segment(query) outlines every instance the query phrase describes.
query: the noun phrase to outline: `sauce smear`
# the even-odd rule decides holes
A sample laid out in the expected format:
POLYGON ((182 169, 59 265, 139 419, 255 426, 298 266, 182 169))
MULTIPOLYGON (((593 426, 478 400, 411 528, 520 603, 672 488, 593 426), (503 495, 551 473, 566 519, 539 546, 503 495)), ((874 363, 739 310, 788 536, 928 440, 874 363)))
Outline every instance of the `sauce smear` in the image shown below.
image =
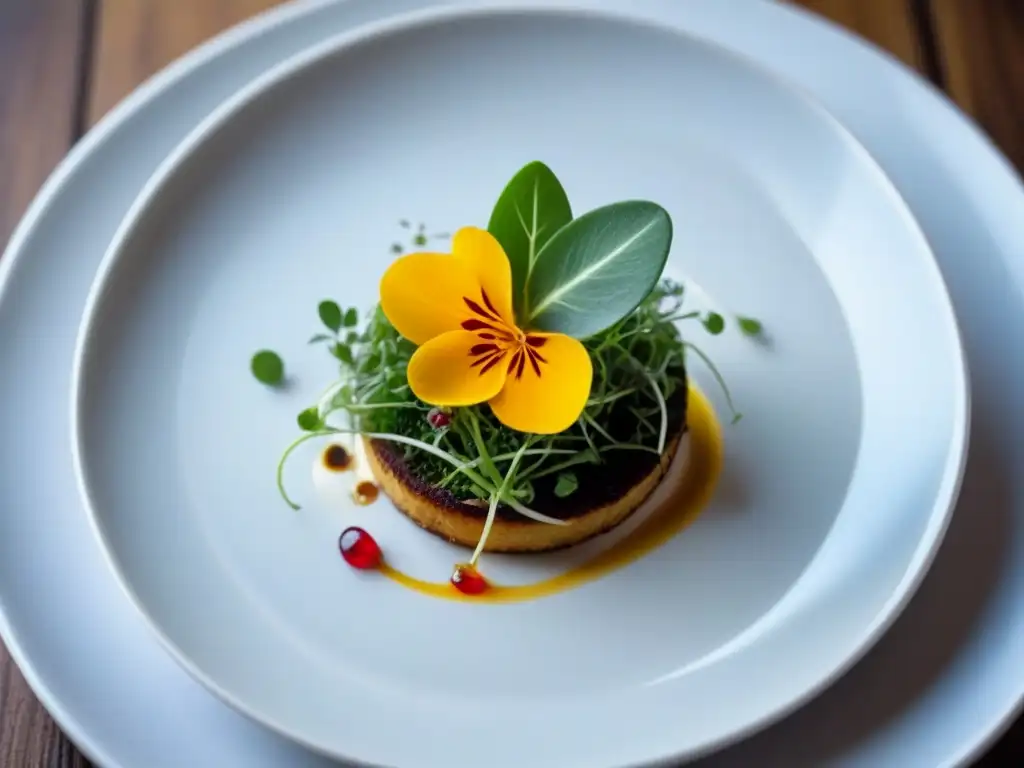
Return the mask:
MULTIPOLYGON (((438 583, 420 579, 401 572, 382 560, 379 565, 380 572, 400 585, 418 592, 442 599, 497 603, 519 602, 556 594, 600 578, 633 562, 666 543, 692 522, 711 499, 722 470, 724 450, 721 429, 710 403, 696 387, 690 385, 687 418, 689 430, 689 456, 685 471, 676 484, 671 497, 633 530, 612 546, 562 574, 528 585, 505 586, 487 582, 473 569, 485 587, 479 592, 471 592, 456 584, 454 574, 451 582, 438 583)), ((460 584, 469 586, 470 578, 463 578, 460 584)))

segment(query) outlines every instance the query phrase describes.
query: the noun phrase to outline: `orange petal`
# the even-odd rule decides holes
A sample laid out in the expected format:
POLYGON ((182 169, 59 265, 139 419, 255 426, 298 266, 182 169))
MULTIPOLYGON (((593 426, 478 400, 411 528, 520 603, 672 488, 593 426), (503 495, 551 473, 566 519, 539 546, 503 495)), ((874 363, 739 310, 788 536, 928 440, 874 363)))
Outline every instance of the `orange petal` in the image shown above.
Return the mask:
POLYGON ((554 434, 569 428, 580 416, 590 394, 593 372, 591 359, 583 345, 576 339, 560 334, 530 333, 527 337, 529 348, 536 352, 532 359, 525 351, 520 359, 510 356, 508 377, 500 393, 489 402, 498 420, 507 426, 520 431, 541 434, 554 434))
MULTIPOLYGON (((488 231, 473 227, 466 227, 457 231, 453 238, 453 255, 464 262, 473 273, 483 293, 484 308, 497 314, 506 325, 515 327, 515 320, 513 312, 511 266, 506 254, 496 239, 488 231)), ((478 300, 479 293, 473 299, 478 300)))
POLYGON ((433 253, 415 253, 398 258, 386 271, 380 283, 381 309, 401 335, 418 345, 446 332, 457 330, 468 315, 464 297, 479 296, 480 287, 473 264, 449 255, 433 253))
POLYGON ((407 375, 411 391, 423 402, 440 406, 469 406, 489 400, 501 390, 506 378, 507 365, 505 352, 494 345, 481 340, 476 334, 461 330, 444 333, 423 344, 415 351, 408 364, 407 375))

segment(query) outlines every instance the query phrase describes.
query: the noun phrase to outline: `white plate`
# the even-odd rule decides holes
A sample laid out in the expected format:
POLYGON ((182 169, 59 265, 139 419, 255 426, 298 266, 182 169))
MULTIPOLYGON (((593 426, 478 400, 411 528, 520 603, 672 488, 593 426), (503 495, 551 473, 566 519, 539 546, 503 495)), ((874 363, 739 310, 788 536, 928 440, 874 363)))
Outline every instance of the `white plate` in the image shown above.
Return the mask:
MULTIPOLYGON (((162 165, 113 239, 85 308, 72 390, 75 455, 85 499, 116 571, 175 657, 218 695, 272 728, 331 756, 378 765, 622 765, 691 758, 762 727, 821 689, 877 639, 914 590, 939 543, 959 487, 967 440, 966 371, 948 296, 923 236, 900 198, 864 150, 819 107, 737 56, 677 32, 592 13, 515 9, 423 12, 328 41, 269 73, 212 114, 162 165), (643 560, 581 588, 523 604, 492 606, 439 601, 346 571, 335 549, 345 525, 367 525, 401 570, 442 583, 464 553, 418 529, 385 503, 366 511, 347 499, 290 513, 274 489, 274 466, 296 431, 294 417, 332 381, 330 357, 306 345, 318 301, 326 293, 344 305, 372 308, 398 219, 405 215, 449 231, 485 221, 508 176, 535 156, 555 167, 581 212, 620 199, 656 199, 673 215, 675 235, 667 273, 684 273, 722 304, 760 317, 773 340, 767 349, 740 338, 706 344, 746 417, 726 438, 725 473, 711 505, 694 525, 643 560), (247 356, 267 343, 293 361, 289 396, 276 396, 250 379, 247 356)), ((486 573, 501 583, 531 582, 576 564, 614 536, 547 557, 488 559, 486 573)))
MULTIPOLYGON (((811 89, 852 126, 886 166, 931 235, 961 311, 972 362, 976 413, 971 467, 950 536, 917 599, 873 652, 815 703, 764 733, 703 762, 730 766, 815 764, 933 766, 962 762, 984 746, 1016 710, 1022 690, 1020 651, 1024 636, 1024 511, 1015 470, 1022 459, 1024 414, 1014 395, 1024 371, 1004 328, 1021 326, 1021 245, 1024 229, 1019 182, 986 141, 928 88, 848 36, 792 11, 756 4, 718 1, 688 4, 685 20, 677 17, 675 4, 634 2, 635 11, 668 20, 753 53, 811 89)), ((76 500, 68 453, 53 454, 52 436, 61 432, 74 332, 92 273, 123 212, 160 159, 218 101, 265 67, 327 35, 383 13, 421 5, 415 0, 351 0, 282 10, 233 32, 184 60, 138 93, 77 147, 34 203, 3 262, 4 290, 0 324, 39 331, 3 335, 2 421, 8 425, 30 419, 32 427, 1 445, 8 477, 28 476, 44 465, 51 473, 42 484, 3 483, 4 508, 29 511, 0 517, 0 581, 5 639, 34 688, 76 742, 101 765, 313 766, 325 762, 259 728, 210 697, 159 650, 109 576, 76 500)))

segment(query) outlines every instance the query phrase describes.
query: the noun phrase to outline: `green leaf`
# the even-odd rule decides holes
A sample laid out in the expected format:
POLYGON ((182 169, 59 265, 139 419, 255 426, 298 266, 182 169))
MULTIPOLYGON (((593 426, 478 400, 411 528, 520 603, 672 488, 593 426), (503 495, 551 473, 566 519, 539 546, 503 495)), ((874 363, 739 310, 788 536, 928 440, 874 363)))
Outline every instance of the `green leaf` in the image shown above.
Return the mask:
POLYGON ((255 378, 260 382, 269 386, 277 385, 282 381, 284 373, 284 367, 282 359, 274 351, 263 350, 256 353, 251 360, 251 370, 255 378))
POLYGON ((524 303, 526 285, 542 248, 558 231, 572 220, 572 213, 566 193, 554 173, 543 163, 535 161, 523 167, 506 186, 494 207, 488 225, 488 230, 500 243, 509 259, 512 269, 514 306, 517 316, 523 317, 528 309, 524 303))
POLYGON ((334 339, 335 337, 329 334, 321 334, 323 333, 314 335, 309 341, 309 344, 315 344, 334 339))
POLYGON ((354 308, 349 308, 344 315, 343 322, 344 326, 350 328, 356 326, 358 323, 358 311, 354 308))
POLYGON ((654 202, 626 201, 595 209, 563 227, 541 250, 527 286, 529 310, 523 323, 527 329, 559 332, 579 338, 586 338, 611 326, 634 310, 651 292, 661 276, 671 244, 672 226, 668 213, 654 202))
POLYGON ((350 347, 341 343, 336 343, 331 349, 331 354, 339 360, 347 365, 353 365, 353 356, 350 347))
POLYGON ((702 323, 707 331, 713 335, 717 335, 723 332, 725 325, 724 318, 719 314, 715 312, 710 312, 702 319, 702 323))
POLYGON ((554 492, 555 496, 559 498, 563 498, 567 497, 577 490, 578 486, 578 480, 574 472, 564 471, 558 474, 554 492))
POLYGON ((761 322, 753 318, 740 316, 737 318, 740 329, 743 333, 749 336, 757 336, 762 333, 763 327, 761 322))
POLYGON ((318 307, 319 316, 324 325, 334 332, 338 332, 342 325, 342 312, 337 303, 329 300, 325 300, 320 303, 318 307))
POLYGON ((310 432, 318 430, 322 424, 317 407, 313 406, 304 410, 298 414, 297 421, 300 428, 305 431, 310 432))

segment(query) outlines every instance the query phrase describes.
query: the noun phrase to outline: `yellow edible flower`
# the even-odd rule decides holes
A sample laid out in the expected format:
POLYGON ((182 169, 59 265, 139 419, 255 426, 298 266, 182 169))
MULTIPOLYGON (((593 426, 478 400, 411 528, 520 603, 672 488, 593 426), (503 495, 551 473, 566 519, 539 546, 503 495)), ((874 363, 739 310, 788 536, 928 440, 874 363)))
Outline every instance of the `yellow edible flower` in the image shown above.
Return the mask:
POLYGON ((400 334, 418 346, 408 364, 407 377, 411 390, 421 401, 438 406, 460 407, 488 402, 497 418, 507 427, 527 433, 552 434, 566 430, 578 419, 590 394, 593 372, 590 356, 579 341, 563 334, 529 331, 518 327, 513 312, 511 262, 494 236, 483 230, 467 226, 454 235, 451 254, 413 253, 397 259, 383 276, 380 287, 382 311, 400 334))

